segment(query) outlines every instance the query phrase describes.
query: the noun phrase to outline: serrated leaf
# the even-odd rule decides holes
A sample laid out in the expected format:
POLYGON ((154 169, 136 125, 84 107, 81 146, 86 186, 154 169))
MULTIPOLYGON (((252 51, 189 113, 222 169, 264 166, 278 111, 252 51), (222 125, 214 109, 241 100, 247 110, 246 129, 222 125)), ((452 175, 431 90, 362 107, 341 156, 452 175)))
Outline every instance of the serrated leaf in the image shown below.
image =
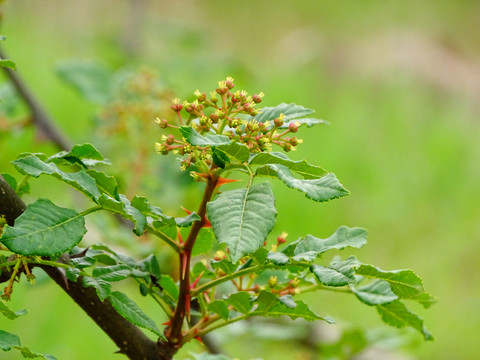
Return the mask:
POLYGON ((213 260, 211 262, 212 269, 216 269, 218 268, 220 269, 227 274, 230 274, 237 270, 237 265, 226 259, 223 259, 219 261, 213 260))
POLYGON ((433 305, 438 301, 437 298, 427 293, 423 293, 421 294, 416 296, 410 299, 419 302, 425 309, 429 308, 433 305))
POLYGON ((187 126, 181 126, 179 129, 182 135, 188 143, 194 146, 211 146, 226 145, 231 143, 231 141, 228 137, 223 135, 207 134, 203 135, 199 134, 196 130, 191 127, 187 126))
POLYGON ((228 164, 230 161, 229 156, 224 153, 218 150, 214 147, 212 149, 212 159, 215 165, 220 168, 223 169, 225 168, 226 164, 228 164))
POLYGON ((129 200, 123 195, 120 195, 120 201, 113 198, 105 194, 103 194, 98 198, 97 202, 103 209, 112 211, 119 214, 123 217, 130 220, 134 223, 134 227, 133 232, 139 236, 143 234, 145 230, 146 222, 147 224, 146 217, 139 210, 131 205, 129 200))
POLYGON ((422 280, 411 270, 404 270, 384 271, 372 265, 361 265, 355 270, 356 274, 366 277, 380 279, 387 281, 390 285, 393 292, 401 298, 412 298, 424 292, 422 280))
POLYGON ((14 334, 6 332, 7 331, 0 330, 0 348, 4 351, 8 351, 12 349, 10 348, 17 346, 21 346, 20 340, 18 336, 14 334))
POLYGON ((271 122, 282 114, 284 115, 284 124, 279 128, 287 128, 291 122, 298 122, 310 126, 321 123, 328 124, 325 120, 310 118, 301 118, 307 115, 314 113, 315 111, 293 103, 288 104, 282 103, 274 107, 265 107, 261 109, 261 113, 255 117, 255 121, 264 123, 267 121, 271 122))
POLYGON ((16 70, 16 62, 15 64, 12 60, 6 59, 0 59, 0 66, 3 67, 9 68, 13 70, 16 70))
POLYGON ((56 357, 52 356, 54 355, 38 353, 31 350, 27 347, 14 347, 19 350, 20 350, 21 354, 24 358, 40 358, 46 360, 56 360, 56 357))
POLYGON ((319 319, 324 319, 311 311, 306 304, 302 301, 298 301, 294 302, 296 306, 289 306, 285 305, 286 298, 282 300, 283 297, 281 297, 279 302, 278 302, 264 314, 264 316, 275 317, 284 315, 289 316, 293 321, 297 318, 302 318, 308 321, 313 321, 319 319))
POLYGON ((81 241, 86 231, 84 218, 74 210, 58 207, 50 201, 46 199, 39 199, 34 203, 29 205, 23 214, 16 219, 14 227, 5 226, 0 241, 13 252, 27 256, 53 256, 68 251, 81 241))
POLYGON ((234 307, 236 311, 246 314, 252 309, 253 304, 251 298, 251 296, 246 292, 238 292, 240 293, 235 293, 233 294, 227 299, 224 301, 229 305, 230 305, 234 307))
POLYGON ((229 316, 229 313, 228 306, 225 301, 219 300, 215 300, 208 304, 208 309, 209 311, 219 315, 221 318, 227 320, 229 316))
POLYGON ((70 151, 62 151, 48 158, 48 162, 53 162, 59 164, 78 164, 85 168, 89 166, 94 166, 100 163, 105 164, 110 164, 110 162, 104 158, 92 144, 87 143, 79 145, 74 145, 70 151))
POLYGON ((280 252, 273 252, 269 251, 267 255, 267 259, 273 263, 277 265, 283 265, 287 264, 290 260, 290 258, 286 255, 280 252))
POLYGON ((355 283, 356 281, 354 268, 358 265, 358 261, 355 257, 351 256, 344 261, 334 261, 327 267, 319 265, 312 265, 311 269, 314 274, 319 281, 323 284, 327 286, 337 287, 355 283))
POLYGON ((64 62, 56 66, 56 71, 61 79, 77 91, 87 100, 96 104, 105 104, 112 98, 111 79, 111 73, 105 66, 100 63, 91 61, 76 61, 64 62))
POLYGON ((155 255, 152 254, 147 257, 139 262, 138 264, 141 270, 146 272, 154 276, 158 279, 162 276, 159 263, 155 255))
POLYGON ((188 227, 192 225, 194 223, 193 222, 201 220, 200 216, 194 212, 191 213, 184 217, 175 218, 175 222, 177 226, 182 227, 188 227))
POLYGON ((253 252, 261 246, 272 229, 275 223, 276 216, 275 201, 270 185, 265 182, 248 188, 231 190, 223 193, 216 199, 207 204, 208 219, 209 218, 216 237, 220 243, 226 243, 230 251, 230 254, 233 262, 237 261, 243 256, 253 252))
MULTIPOLYGON (((277 152, 265 153, 260 153, 251 158, 252 159, 248 162, 252 165, 258 165, 277 164, 282 165, 286 167, 290 170, 301 175, 305 179, 316 179, 320 178, 328 173, 328 172, 320 167, 308 164, 305 160, 299 161, 295 161, 291 160, 288 156, 282 153, 277 152)), ((271 176, 272 172, 270 172, 267 174, 271 176)), ((277 171, 271 170, 275 173, 277 171)))
POLYGON ((9 308, 2 302, 0 300, 0 313, 8 319, 12 320, 17 318, 28 313, 28 311, 24 309, 19 310, 15 312, 13 311, 9 308))
POLYGON ((248 160, 250 155, 250 152, 247 146, 243 144, 238 143, 234 141, 227 145, 220 145, 215 147, 215 150, 221 151, 225 154, 230 158, 242 163, 248 160))
POLYGON ((83 276, 82 281, 84 287, 94 287, 96 291, 97 295, 101 301, 103 301, 110 295, 111 291, 111 283, 108 282, 98 278, 84 277, 83 276))
POLYGON ((100 193, 104 193, 117 200, 120 200, 118 190, 118 185, 116 179, 112 176, 106 175, 105 173, 94 170, 87 170, 87 174, 92 177, 95 181, 98 189, 100 193))
POLYGON ((92 275, 95 278, 110 282, 120 281, 130 276, 131 272, 130 267, 124 264, 117 264, 119 265, 107 266, 97 267, 93 270, 92 275))
POLYGON ((296 243, 294 253, 295 255, 310 251, 315 251, 318 255, 332 249, 336 249, 341 250, 347 247, 361 248, 366 244, 367 230, 357 227, 351 228, 344 226, 340 226, 333 235, 326 239, 317 238, 311 235, 308 235, 296 243))
POLYGON ((42 160, 36 155, 32 154, 28 154, 12 162, 20 173, 25 175, 27 174, 34 177, 38 177, 43 174, 51 175, 65 182, 91 198, 95 200, 100 194, 95 181, 84 169, 76 172, 67 173, 59 169, 55 163, 48 163, 42 160))
POLYGON ((408 310, 402 302, 398 301, 395 301, 390 303, 378 305, 376 307, 382 319, 385 323, 398 328, 402 328, 408 326, 413 328, 423 334, 425 340, 433 340, 433 336, 431 334, 425 327, 422 319, 415 314, 408 310))
POLYGON ((349 194, 348 190, 345 189, 332 172, 320 178, 312 179, 299 179, 295 178, 287 167, 279 164, 268 164, 258 168, 256 172, 259 175, 276 176, 289 187, 303 192, 307 198, 321 202, 332 200, 349 194))
POLYGON ((126 295, 120 292, 116 291, 110 294, 108 298, 110 302, 117 312, 126 319, 135 325, 146 329, 163 338, 163 335, 153 320, 148 317, 137 305, 134 301, 133 301, 126 295))
POLYGON ((397 300, 398 296, 391 290, 389 283, 383 280, 376 280, 366 285, 358 288, 352 286, 351 288, 355 295, 363 302, 368 305, 374 305, 385 304, 397 300))

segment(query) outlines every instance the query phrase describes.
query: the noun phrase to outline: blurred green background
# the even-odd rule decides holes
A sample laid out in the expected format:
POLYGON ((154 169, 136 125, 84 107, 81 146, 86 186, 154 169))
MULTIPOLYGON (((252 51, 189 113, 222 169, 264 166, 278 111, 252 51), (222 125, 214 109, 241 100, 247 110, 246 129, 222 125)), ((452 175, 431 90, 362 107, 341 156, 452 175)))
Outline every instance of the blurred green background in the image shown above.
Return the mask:
MULTIPOLYGON (((355 253, 360 260, 387 269, 412 268, 423 278, 427 290, 440 300, 429 310, 414 308, 437 339, 424 344, 416 333, 396 358, 433 359, 477 359, 478 349, 475 339, 480 335, 480 185, 480 44, 480 3, 476 1, 314 1, 179 1, 115 0, 78 2, 17 0, 4 2, 1 34, 8 36, 2 47, 17 64, 17 69, 67 137, 75 143, 91 142, 108 151, 117 133, 97 134, 99 106, 85 100, 55 74, 62 61, 89 60, 102 63, 109 70, 148 68, 155 71, 163 89, 183 99, 190 96, 196 88, 207 92, 228 75, 235 78, 237 88, 266 93, 262 105, 273 106, 281 102, 294 102, 316 110, 316 115, 332 124, 299 131, 305 142, 291 157, 310 161, 333 172, 352 193, 349 197, 323 204, 311 202, 295 191, 275 186, 279 217, 275 232, 288 231, 291 240, 308 233, 321 237, 331 235, 339 225, 360 226, 369 229, 369 245, 355 253)), ((31 314, 13 322, 0 318, 0 328, 21 334, 22 343, 37 351, 55 354, 59 359, 114 359, 115 346, 58 288, 40 279, 36 286, 16 286, 11 307, 29 309, 31 314)), ((307 298, 318 313, 332 316, 340 323, 330 328, 385 328, 374 310, 340 294, 320 294, 307 298)), ((15 126, 8 131, 0 127, 0 172, 15 173, 9 163, 22 151, 57 151, 32 129, 15 126)), ((238 341, 225 341, 225 349, 240 359, 258 358, 311 359, 284 340, 242 343, 243 335, 231 332, 238 341)), ((179 205, 196 208, 195 197, 177 195, 173 180, 162 177, 164 164, 141 185, 148 189, 161 188, 157 202, 165 209, 178 210, 179 205)), ((27 202, 49 193, 65 203, 68 197, 47 180, 35 182, 27 202)), ((115 145, 129 155, 135 142, 146 143, 143 138, 115 145)), ((150 138, 161 137, 152 119, 142 119, 151 125, 150 138)), ((1 359, 17 359, 17 354, 1 353, 1 359)), ((155 163, 169 161, 161 156, 153 156, 155 163)), ((186 350, 199 351, 201 347, 195 344, 186 350)), ((110 148, 112 160, 122 162, 110 148)), ((151 303, 141 304, 147 311, 151 303)))

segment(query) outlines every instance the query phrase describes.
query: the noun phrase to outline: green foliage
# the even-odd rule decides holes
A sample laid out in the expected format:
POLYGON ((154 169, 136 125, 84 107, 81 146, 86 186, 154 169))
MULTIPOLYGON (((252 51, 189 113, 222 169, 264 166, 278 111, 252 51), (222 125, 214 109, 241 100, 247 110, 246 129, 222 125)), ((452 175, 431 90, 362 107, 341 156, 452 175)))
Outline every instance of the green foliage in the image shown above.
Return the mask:
POLYGON ((56 358, 52 355, 47 354, 43 354, 31 351, 28 347, 24 347, 21 345, 19 337, 17 335, 0 330, 0 349, 4 351, 9 351, 13 349, 20 351, 21 355, 25 358, 38 358, 46 360, 56 360, 56 358))
MULTIPOLYGON (((91 167, 109 164, 92 144, 77 145, 70 151, 65 151, 49 157, 43 154, 22 154, 13 163, 18 171, 27 177, 52 176, 87 196, 93 206, 82 212, 60 208, 48 200, 41 199, 31 204, 17 220, 14 227, 5 226, 1 240, 15 260, 0 259, 0 267, 14 267, 13 280, 21 265, 36 264, 63 267, 69 281, 80 281, 84 287, 93 287, 101 301, 109 301, 118 313, 134 325, 144 328, 177 347, 221 327, 252 317, 285 317, 310 321, 320 320, 333 324, 331 317, 316 314, 297 295, 311 291, 335 291, 353 295, 368 306, 374 306, 386 324, 396 327, 410 327, 420 332, 427 341, 432 339, 422 320, 405 306, 402 300, 417 301, 427 309, 436 300, 425 291, 421 279, 411 270, 384 271, 372 265, 362 264, 354 255, 343 259, 336 255, 331 262, 326 262, 326 256, 347 248, 360 249, 367 243, 367 231, 363 228, 340 226, 330 237, 323 239, 309 234, 285 245, 286 234, 272 240, 271 234, 276 222, 275 196, 269 182, 255 182, 264 176, 279 178, 286 186, 302 192, 310 199, 317 202, 329 201, 349 194, 334 174, 303 160, 293 160, 283 153, 272 151, 275 145, 288 153, 303 142, 290 134, 296 134, 299 127, 325 123, 321 119, 305 118, 314 111, 295 104, 281 104, 276 107, 257 109, 263 94, 248 95, 245 91, 233 91, 233 79, 227 77, 210 96, 196 90, 194 102, 175 100, 171 108, 178 115, 175 122, 158 118, 160 128, 169 130, 154 147, 161 155, 176 154, 179 158, 182 170, 188 170, 194 181, 206 184, 198 210, 181 217, 166 215, 146 197, 135 195, 129 197, 120 193, 117 180, 112 176, 91 167), (113 213, 132 222, 134 235, 167 244, 178 258, 179 271, 164 263, 160 264, 153 254, 139 261, 103 244, 92 245, 88 250, 75 248, 85 233, 84 216, 101 211, 113 213), (122 292, 115 290, 116 282, 135 280, 142 296, 152 297, 168 320, 163 329, 132 300, 122 292), (228 177, 240 173, 248 178, 247 185, 221 192, 218 188, 237 179, 228 177), (61 254, 70 251, 72 255, 67 263, 53 261, 61 254), (197 317, 194 325, 190 319, 197 317)), ((72 76, 67 71, 65 77, 83 91, 93 91, 98 85, 92 79, 72 76)), ((0 308, 9 318, 21 315, 4 308, 0 308)), ((12 289, 11 285, 5 293, 9 297, 12 289)))

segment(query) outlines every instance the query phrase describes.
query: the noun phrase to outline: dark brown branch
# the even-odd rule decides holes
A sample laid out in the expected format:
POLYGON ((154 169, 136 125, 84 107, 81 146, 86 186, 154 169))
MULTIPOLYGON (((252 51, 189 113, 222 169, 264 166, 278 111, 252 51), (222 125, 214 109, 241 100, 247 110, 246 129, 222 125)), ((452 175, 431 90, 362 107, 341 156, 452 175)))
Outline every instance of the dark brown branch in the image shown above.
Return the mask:
MULTIPOLYGON (((119 352, 124 354, 133 360, 170 360, 177 349, 162 341, 156 342, 151 340, 137 327, 129 322, 116 312, 108 300, 102 302, 98 297, 94 288, 84 288, 80 280, 74 282, 67 280, 62 270, 56 267, 44 266, 40 266, 95 322, 115 343, 120 348, 119 352)), ((20 198, 19 198, 0 174, 0 215, 4 215, 9 224, 13 224, 16 218, 25 210, 26 206, 20 198)), ((6 269, 0 269, 0 280, 4 281, 9 279, 6 269)))
MULTIPOLYGON (((24 101, 31 112, 33 122, 43 134, 58 146, 62 150, 68 150, 72 147, 54 124, 50 117, 45 110, 36 99, 28 88, 23 80, 17 72, 9 68, 2 67, 6 75, 15 88, 18 94, 24 101)), ((0 48, 0 58, 5 59, 6 57, 1 47, 0 48)))

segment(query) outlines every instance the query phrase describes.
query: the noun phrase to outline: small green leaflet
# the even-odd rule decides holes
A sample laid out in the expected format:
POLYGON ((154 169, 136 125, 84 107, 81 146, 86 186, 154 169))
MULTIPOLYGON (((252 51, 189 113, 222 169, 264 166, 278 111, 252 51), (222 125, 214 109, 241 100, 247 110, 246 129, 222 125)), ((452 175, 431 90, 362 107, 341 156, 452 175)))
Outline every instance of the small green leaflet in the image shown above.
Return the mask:
POLYGON ((383 280, 376 280, 364 286, 357 288, 350 286, 355 295, 363 302, 368 305, 374 305, 385 304, 397 300, 398 296, 393 293, 390 287, 389 283, 383 280))
POLYGON ((92 273, 93 278, 104 280, 109 282, 120 281, 130 276, 132 269, 128 266, 124 264, 118 264, 118 265, 98 267, 95 267, 92 273))
POLYGON ((58 207, 50 201, 46 199, 39 199, 34 203, 29 205, 23 214, 16 219, 14 228, 6 225, 0 240, 5 245, 13 252, 27 256, 51 256, 58 255, 71 249, 80 242, 86 232, 84 217, 73 210, 58 207))
POLYGON ((228 137, 223 135, 207 134, 203 135, 199 134, 196 130, 191 127, 187 126, 181 126, 179 129, 181 134, 186 140, 190 144, 194 146, 211 146, 226 145, 231 143, 231 141, 228 137))
POLYGON ((8 319, 12 320, 17 318, 23 315, 27 314, 27 310, 23 309, 19 310, 15 312, 9 309, 4 303, 0 301, 0 313, 8 319))
POLYGON ((151 331, 158 336, 163 338, 163 335, 153 320, 146 315, 137 305, 137 304, 121 292, 115 291, 110 294, 108 298, 110 302, 117 312, 126 319, 133 324, 151 331))
POLYGON ((111 293, 111 285, 108 281, 97 278, 85 277, 83 277, 82 280, 84 287, 94 287, 96 291, 97 295, 101 301, 104 301, 111 293))
POLYGON ((367 241, 366 239, 368 232, 364 229, 356 227, 351 228, 341 225, 333 235, 326 239, 317 238, 311 235, 308 235, 297 243, 294 253, 296 255, 310 251, 315 251, 318 255, 332 249, 336 249, 340 250, 349 247, 360 248, 364 246, 367 241))
POLYGON ((53 355, 37 353, 32 351, 27 347, 22 347, 18 336, 14 334, 6 332, 7 331, 0 330, 0 349, 4 351, 9 351, 13 349, 19 350, 24 358, 40 358, 46 360, 58 360, 53 355))
POLYGON ((119 196, 120 200, 117 200, 105 194, 102 194, 97 201, 102 208, 119 214, 133 222, 135 226, 133 230, 134 233, 139 236, 144 233, 147 222, 146 217, 136 207, 132 206, 129 200, 123 195, 119 196))
POLYGON ((372 265, 362 265, 355 270, 356 274, 366 277, 380 279, 387 281, 390 285, 393 292, 401 298, 412 298, 423 293, 424 291, 422 280, 411 270, 404 270, 384 271, 372 265))
POLYGON ((110 162, 104 158, 96 148, 92 144, 86 143, 81 145, 74 145, 69 152, 62 151, 48 158, 48 162, 53 162, 57 164, 76 164, 80 165, 85 168, 89 166, 94 166, 98 164, 110 164, 110 162))
POLYGON ((261 113, 255 117, 255 121, 264 123, 267 121, 273 122, 274 119, 279 117, 282 113, 284 116, 284 124, 279 128, 287 128, 291 122, 296 123, 305 124, 310 127, 316 124, 329 124, 325 120, 312 118, 303 118, 304 116, 309 115, 314 113, 315 111, 293 103, 288 104, 282 103, 274 107, 265 107, 261 109, 261 113))
POLYGON ((356 282, 354 267, 358 265, 358 261, 355 257, 351 256, 344 261, 334 261, 327 267, 319 265, 312 265, 311 270, 319 281, 323 284, 327 286, 338 287, 347 285, 356 282))
POLYGON ((60 170, 55 163, 43 161, 40 157, 34 154, 28 154, 12 162, 20 173, 29 175, 34 177, 38 177, 42 174, 51 175, 67 183, 92 199, 96 199, 100 194, 94 179, 83 170, 75 172, 69 173, 60 170))
POLYGON ((246 314, 252 309, 253 303, 252 303, 250 295, 246 292, 238 292, 240 293, 235 293, 231 295, 230 296, 225 302, 229 305, 233 306, 235 310, 244 314, 246 314))
POLYGON ((225 301, 217 300, 215 300, 208 304, 208 310, 219 315, 221 318, 227 320, 229 316, 229 313, 228 306, 225 301))
POLYGON ((268 164, 257 168, 256 175, 276 176, 289 187, 300 191, 304 193, 306 197, 315 201, 323 202, 338 198, 349 194, 348 190, 346 190, 333 173, 329 173, 321 178, 299 179, 293 176, 289 169, 285 166, 278 164, 268 164))
POLYGON ((226 243, 230 251, 230 254, 233 262, 237 261, 243 256, 253 252, 261 246, 272 229, 275 223, 276 217, 275 200, 270 185, 266 182, 246 188, 228 191, 223 193, 217 198, 207 204, 208 218, 209 218, 216 237, 220 243, 226 243))
POLYGON ((413 328, 423 334, 425 340, 433 340, 433 336, 426 328, 423 323, 423 320, 415 314, 408 310, 402 302, 398 301, 395 301, 390 303, 378 305, 376 307, 381 317, 384 322, 390 325, 398 328, 402 328, 408 326, 413 328))
MULTIPOLYGON (((259 153, 252 157, 250 161, 249 160, 250 165, 258 165, 277 164, 282 165, 286 167, 291 171, 295 172, 301 176, 305 179, 318 179, 329 173, 320 167, 311 165, 304 160, 300 161, 295 161, 291 160, 288 156, 282 153, 278 152, 273 152, 269 153, 265 152, 266 153, 259 153)), ((259 170, 260 173, 263 170, 259 170)))
POLYGON ((277 265, 286 265, 290 260, 290 258, 286 255, 280 252, 274 252, 270 251, 267 255, 267 260, 268 260, 277 265))
POLYGON ((234 141, 233 141, 229 144, 216 146, 215 149, 216 150, 220 151, 227 155, 230 159, 233 159, 241 163, 248 161, 250 154, 250 152, 247 146, 243 144, 238 143, 234 141))

